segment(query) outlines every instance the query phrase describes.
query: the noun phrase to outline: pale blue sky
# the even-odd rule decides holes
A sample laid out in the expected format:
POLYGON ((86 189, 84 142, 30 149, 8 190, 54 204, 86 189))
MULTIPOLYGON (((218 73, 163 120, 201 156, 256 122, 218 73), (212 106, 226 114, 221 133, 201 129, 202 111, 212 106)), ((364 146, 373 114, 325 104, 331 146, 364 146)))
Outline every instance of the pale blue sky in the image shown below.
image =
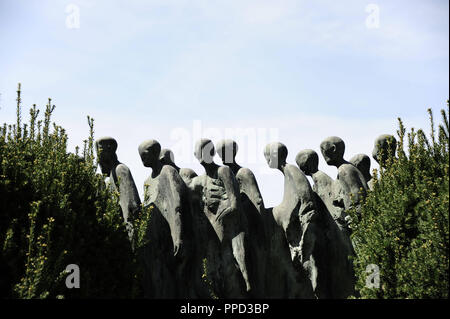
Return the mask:
MULTIPOLYGON (((449 96, 449 2, 445 0, 424 1, 398 0, 394 1, 358 0, 333 1, 267 0, 214 1, 210 0, 60 1, 0 0, 0 123, 14 121, 16 82, 23 83, 24 105, 27 109, 33 102, 42 107, 50 96, 56 105, 55 120, 68 130, 71 148, 87 136, 86 114, 96 118, 96 136, 111 135, 119 141, 118 157, 131 168, 139 190, 148 172, 140 163, 137 151, 138 144, 147 138, 156 138, 166 147, 174 148, 176 160, 180 158, 180 166, 189 166, 201 173, 201 169, 192 157, 186 158, 177 147, 180 141, 174 138, 181 128, 190 133, 196 120, 204 127, 216 128, 221 135, 228 128, 277 130, 278 138, 289 147, 289 161, 293 163, 296 153, 303 148, 312 148, 319 152, 319 142, 331 134, 341 136, 347 143, 347 159, 356 153, 370 153, 375 137, 384 133, 395 133, 397 116, 401 117, 408 126, 427 127, 426 108, 432 107, 437 115, 449 96), (66 28, 67 4, 77 5, 80 11, 80 29, 66 28), (366 6, 371 3, 379 7, 379 28, 368 28, 366 6)), ((264 171, 262 147, 272 136, 258 139, 254 152, 250 155, 240 154, 241 164, 254 170, 268 206, 276 205, 282 198, 282 178, 279 173, 264 171)), ((321 168, 335 178, 335 169, 326 166, 321 157, 321 168)), ((245 152, 246 145, 241 145, 241 152, 245 152)), ((193 149, 189 139, 187 148, 193 149)))

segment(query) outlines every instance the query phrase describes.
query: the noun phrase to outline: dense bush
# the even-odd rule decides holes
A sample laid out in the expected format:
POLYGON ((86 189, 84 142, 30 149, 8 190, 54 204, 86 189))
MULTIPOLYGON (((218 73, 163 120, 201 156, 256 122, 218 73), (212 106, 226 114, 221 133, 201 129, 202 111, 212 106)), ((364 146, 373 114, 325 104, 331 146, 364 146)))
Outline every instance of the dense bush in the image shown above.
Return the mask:
MULTIPOLYGON (((54 109, 49 98, 43 120, 38 118, 39 112, 35 105, 31 108, 29 123, 22 124, 20 90, 19 84, 17 103, 17 123, 13 125, 4 125, 0 129, 0 229, 0 293, 2 298, 41 298, 126 297, 139 296, 140 291, 135 279, 139 273, 126 231, 117 198, 105 187, 102 176, 96 173, 96 166, 93 153, 93 120, 88 117, 90 136, 84 143, 84 147, 80 155, 78 147, 75 153, 67 153, 67 136, 63 128, 51 122, 51 115, 54 109), (77 264, 80 269, 80 289, 68 289, 64 283, 67 276, 65 269, 68 264, 77 264)), ((137 236, 142 236, 142 231, 137 231, 137 236)))
POLYGON ((449 123, 448 111, 441 110, 443 119, 436 134, 430 109, 431 135, 428 140, 423 131, 413 129, 405 136, 406 129, 399 118, 397 158, 391 154, 386 162, 375 175, 375 185, 373 191, 369 192, 359 214, 354 211, 350 213, 352 217, 353 239, 356 245, 357 258, 353 259, 357 276, 357 289, 363 298, 448 298, 449 262, 449 123), (366 267, 370 264, 378 265, 380 273, 380 285, 378 289, 366 287, 367 272, 366 267))

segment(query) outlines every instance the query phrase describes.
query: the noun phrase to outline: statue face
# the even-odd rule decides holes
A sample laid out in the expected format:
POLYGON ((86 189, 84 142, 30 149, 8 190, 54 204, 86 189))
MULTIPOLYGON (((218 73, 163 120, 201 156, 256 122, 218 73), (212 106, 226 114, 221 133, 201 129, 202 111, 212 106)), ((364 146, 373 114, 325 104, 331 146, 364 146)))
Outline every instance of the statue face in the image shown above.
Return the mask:
POLYGON ((334 162, 335 164, 336 158, 336 147, 334 144, 326 143, 321 145, 321 152, 324 158, 324 159, 328 165, 333 165, 334 162))
POLYGON ((168 149, 164 149, 163 151, 162 149, 160 156, 160 160, 163 165, 173 165, 174 163, 174 157, 173 153, 169 150, 168 149))
POLYGON ((159 159, 159 154, 156 154, 156 152, 153 152, 151 148, 145 148, 140 154, 142 162, 145 167, 155 167, 156 164, 159 159))
POLYGON ((278 150, 277 149, 271 150, 270 149, 268 150, 266 149, 264 153, 265 158, 267 163, 269 167, 273 169, 277 169, 279 166, 278 150))
POLYGON ((372 156, 378 163, 382 163, 386 162, 386 161, 389 156, 389 154, 395 155, 396 147, 396 142, 395 138, 391 135, 382 135, 376 139, 374 147, 372 154, 372 156))
POLYGON ((311 150, 300 151, 296 158, 296 162, 299 167, 306 175, 310 175, 316 173, 318 170, 318 158, 317 153, 311 150))
POLYGON ((96 143, 96 149, 98 160, 99 163, 101 168, 102 174, 110 174, 112 167, 111 167, 114 160, 116 156, 115 152, 113 149, 112 145, 111 145, 107 143, 96 143))
POLYGON ((232 140, 224 140, 217 143, 217 152, 224 164, 229 164, 233 163, 237 152, 237 144, 232 140))
POLYGON ((201 164, 208 164, 213 163, 213 159, 215 154, 214 144, 210 141, 201 141, 197 143, 194 153, 194 156, 198 159, 201 164))

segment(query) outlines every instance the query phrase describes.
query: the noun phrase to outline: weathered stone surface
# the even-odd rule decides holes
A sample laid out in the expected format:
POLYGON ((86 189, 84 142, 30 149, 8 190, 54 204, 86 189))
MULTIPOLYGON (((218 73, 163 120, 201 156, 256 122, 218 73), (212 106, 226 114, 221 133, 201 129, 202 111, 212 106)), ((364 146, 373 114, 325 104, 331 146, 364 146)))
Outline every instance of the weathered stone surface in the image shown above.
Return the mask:
MULTIPOLYGON (((144 186, 144 207, 153 207, 147 230, 149 242, 143 247, 144 283, 146 298, 209 298, 214 295, 220 298, 346 298, 354 293, 355 280, 352 263, 349 259, 355 252, 350 236, 349 219, 345 211, 355 206, 357 210, 372 180, 370 173, 370 157, 358 153, 348 162, 344 159, 345 143, 338 137, 329 137, 320 144, 320 150, 327 164, 337 167, 337 176, 335 180, 318 169, 319 157, 314 150, 301 150, 296 157, 297 167, 286 162, 288 150, 282 143, 269 143, 263 151, 269 167, 281 171, 284 177, 283 201, 277 207, 266 208, 255 176, 251 170, 240 166, 236 161, 238 146, 234 140, 222 140, 217 143, 217 151, 225 167, 214 163, 215 147, 209 139, 201 139, 196 143, 194 154, 206 172, 199 176, 191 168, 181 168, 175 164, 173 152, 160 146, 156 140, 147 140, 138 147, 143 165, 153 169, 144 186), (305 175, 311 176, 314 183, 312 187, 305 175)), ((119 162, 116 155, 117 143, 113 138, 105 137, 95 141, 101 172, 109 177, 109 186, 118 191, 120 204, 130 237, 133 238, 133 221, 140 212, 140 199, 130 171, 127 166, 119 162)), ((381 135, 375 142, 373 156, 381 165, 385 165, 388 152, 395 153, 396 141, 392 135, 381 135)))
POLYGON ((392 135, 387 134, 383 134, 376 138, 375 142, 374 143, 374 148, 372 153, 372 157, 382 166, 384 165, 389 155, 395 156, 396 146, 397 148, 397 142, 394 136, 392 135))
POLYGON ((111 137, 103 137, 96 140, 95 145, 99 164, 103 174, 109 177, 108 186, 119 193, 119 202, 130 239, 133 237, 133 232, 132 225, 133 219, 139 215, 141 204, 140 198, 130 170, 127 166, 119 161, 116 152, 118 145, 116 140, 111 137))
POLYGON ((189 185, 193 195, 197 196, 203 213, 207 218, 214 231, 215 236, 209 233, 209 238, 202 245, 201 250, 206 257, 208 264, 208 277, 212 280, 214 291, 219 297, 232 298, 247 297, 252 288, 249 278, 249 262, 247 238, 248 234, 247 222, 241 206, 239 195, 239 187, 234 175, 229 167, 216 165, 213 160, 215 149, 213 143, 206 139, 201 139, 196 144, 194 154, 205 169, 205 174, 193 178, 189 185))
POLYGON ((370 161, 370 157, 364 154, 357 154, 350 159, 349 162, 357 168, 363 175, 367 184, 368 188, 368 189, 372 189, 372 176, 370 172, 370 167, 371 163, 370 161))
POLYGON ((263 200, 255 177, 252 171, 247 168, 243 168, 237 163, 235 158, 238 150, 238 146, 236 142, 232 140, 222 140, 217 143, 217 152, 225 165, 229 166, 234 174, 239 185, 241 206, 242 210, 245 214, 248 222, 249 242, 249 250, 250 262, 249 275, 252 288, 249 294, 253 297, 261 298, 266 296, 265 289, 265 283, 267 260, 267 246, 266 233, 264 221, 265 215, 265 210, 263 200))
MULTIPOLYGON (((281 228, 290 251, 291 260, 298 278, 296 285, 292 287, 288 297, 305 298, 313 298, 317 285, 318 271, 316 261, 316 243, 318 231, 317 226, 317 214, 313 191, 305 175, 298 168, 293 165, 286 163, 288 151, 285 145, 281 143, 272 143, 267 145, 264 151, 264 155, 270 168, 277 169, 283 173, 284 177, 284 194, 282 203, 272 209, 273 218, 277 226, 281 228)), ((276 252, 271 250, 271 257, 276 256, 276 252)))
POLYGON ((144 184, 144 207, 152 206, 152 211, 148 229, 149 243, 145 248, 146 282, 144 287, 148 297, 159 298, 184 298, 190 296, 189 285, 185 282, 190 273, 187 269, 189 259, 192 255, 190 241, 191 234, 190 230, 191 220, 189 203, 187 199, 187 189, 176 169, 170 165, 163 165, 160 159, 161 144, 154 140, 148 140, 139 145, 139 153, 144 166, 152 168, 152 173, 146 180, 144 184))
POLYGON ((343 217, 343 207, 334 206, 334 183, 333 179, 323 172, 317 169, 319 160, 317 153, 313 150, 307 149, 299 152, 296 157, 296 162, 300 169, 307 175, 311 176, 314 182, 313 189, 316 195, 317 209, 320 217, 319 222, 322 241, 318 252, 319 258, 319 264, 322 271, 320 279, 320 298, 345 298, 353 293, 353 289, 354 279, 352 265, 349 258, 353 253, 348 231, 344 223, 343 217))
POLYGON ((367 185, 363 174, 354 166, 344 159, 345 145, 344 141, 338 137, 333 136, 326 139, 320 144, 322 154, 325 160, 328 165, 335 166, 338 170, 335 194, 337 196, 336 200, 336 204, 339 205, 347 210, 353 205, 358 205, 363 197, 365 196, 367 189, 367 185))

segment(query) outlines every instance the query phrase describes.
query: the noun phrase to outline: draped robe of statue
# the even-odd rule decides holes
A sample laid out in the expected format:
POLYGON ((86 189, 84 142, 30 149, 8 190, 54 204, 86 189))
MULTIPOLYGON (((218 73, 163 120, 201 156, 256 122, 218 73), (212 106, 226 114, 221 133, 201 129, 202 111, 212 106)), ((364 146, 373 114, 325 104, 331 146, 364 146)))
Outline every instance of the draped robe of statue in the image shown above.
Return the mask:
MULTIPOLYGON (((305 175, 296 167, 287 163, 283 168, 284 178, 284 193, 282 203, 272 209, 272 214, 276 225, 280 228, 289 248, 291 262, 294 268, 294 274, 289 267, 285 267, 287 272, 285 277, 288 282, 285 283, 286 288, 289 292, 287 297, 300 298, 314 298, 313 291, 317 282, 317 268, 314 253, 317 229, 316 222, 317 215, 313 193, 309 183, 305 175), (295 276, 295 282, 289 282, 291 276, 295 276)), ((280 234, 274 228, 271 233, 276 236, 280 234)), ((275 252, 271 250, 272 260, 275 252)), ((276 246, 271 249, 277 249, 276 246)))
POLYGON ((215 176, 202 175, 193 178, 190 184, 193 194, 198 198, 203 216, 197 216, 197 225, 201 226, 196 232, 199 238, 195 241, 201 245, 199 249, 203 255, 207 266, 206 275, 212 290, 218 297, 227 298, 241 298, 247 296, 247 292, 251 289, 248 276, 248 248, 246 242, 247 233, 246 229, 247 225, 245 217, 242 212, 240 205, 235 209, 230 210, 230 196, 234 202, 239 203, 237 196, 239 192, 239 187, 234 176, 229 168, 221 166, 217 170, 215 176), (222 196, 214 196, 218 187, 222 192, 222 196))
POLYGON ((348 231, 344 226, 343 208, 333 205, 334 197, 334 180, 325 173, 321 171, 316 171, 312 176, 314 183, 313 189, 317 196, 318 208, 323 211, 322 218, 322 222, 325 233, 326 248, 325 256, 325 260, 328 264, 326 275, 326 292, 324 297, 329 298, 346 298, 353 293, 354 277, 352 263, 349 258, 353 253, 352 245, 348 235, 348 231))
POLYGON ((267 245, 265 223, 264 221, 266 217, 264 203, 255 177, 253 173, 250 169, 242 167, 236 162, 236 155, 238 151, 238 145, 233 139, 225 139, 220 141, 216 144, 217 152, 222 160, 223 164, 229 166, 235 176, 239 186, 240 194, 240 201, 242 206, 242 210, 248 222, 248 229, 249 257, 250 261, 249 270, 249 277, 252 288, 250 292, 250 297, 261 298, 266 297, 265 287, 267 274, 266 271, 268 250, 267 245))
POLYGON ((107 185, 110 189, 119 193, 119 202, 130 239, 133 237, 133 220, 139 216, 141 205, 141 203, 138 192, 129 168, 125 164, 119 163, 111 170, 111 173, 107 181, 107 185))
POLYGON ((191 252, 189 237, 192 236, 190 226, 192 224, 186 186, 176 170, 169 165, 165 165, 156 177, 150 176, 144 183, 144 206, 152 208, 149 224, 147 229, 149 242, 145 250, 146 274, 146 296, 154 298, 184 298, 193 296, 187 280, 189 271, 186 270, 191 252))
POLYGON ((266 211, 264 207, 264 203, 255 177, 253 173, 250 169, 240 167, 236 173, 236 179, 238 183, 240 191, 240 199, 242 206, 242 210, 245 214, 248 223, 250 256, 251 261, 250 270, 252 286, 252 296, 258 298, 262 298, 266 297, 266 285, 268 248, 266 224, 264 219, 267 219, 266 211))

